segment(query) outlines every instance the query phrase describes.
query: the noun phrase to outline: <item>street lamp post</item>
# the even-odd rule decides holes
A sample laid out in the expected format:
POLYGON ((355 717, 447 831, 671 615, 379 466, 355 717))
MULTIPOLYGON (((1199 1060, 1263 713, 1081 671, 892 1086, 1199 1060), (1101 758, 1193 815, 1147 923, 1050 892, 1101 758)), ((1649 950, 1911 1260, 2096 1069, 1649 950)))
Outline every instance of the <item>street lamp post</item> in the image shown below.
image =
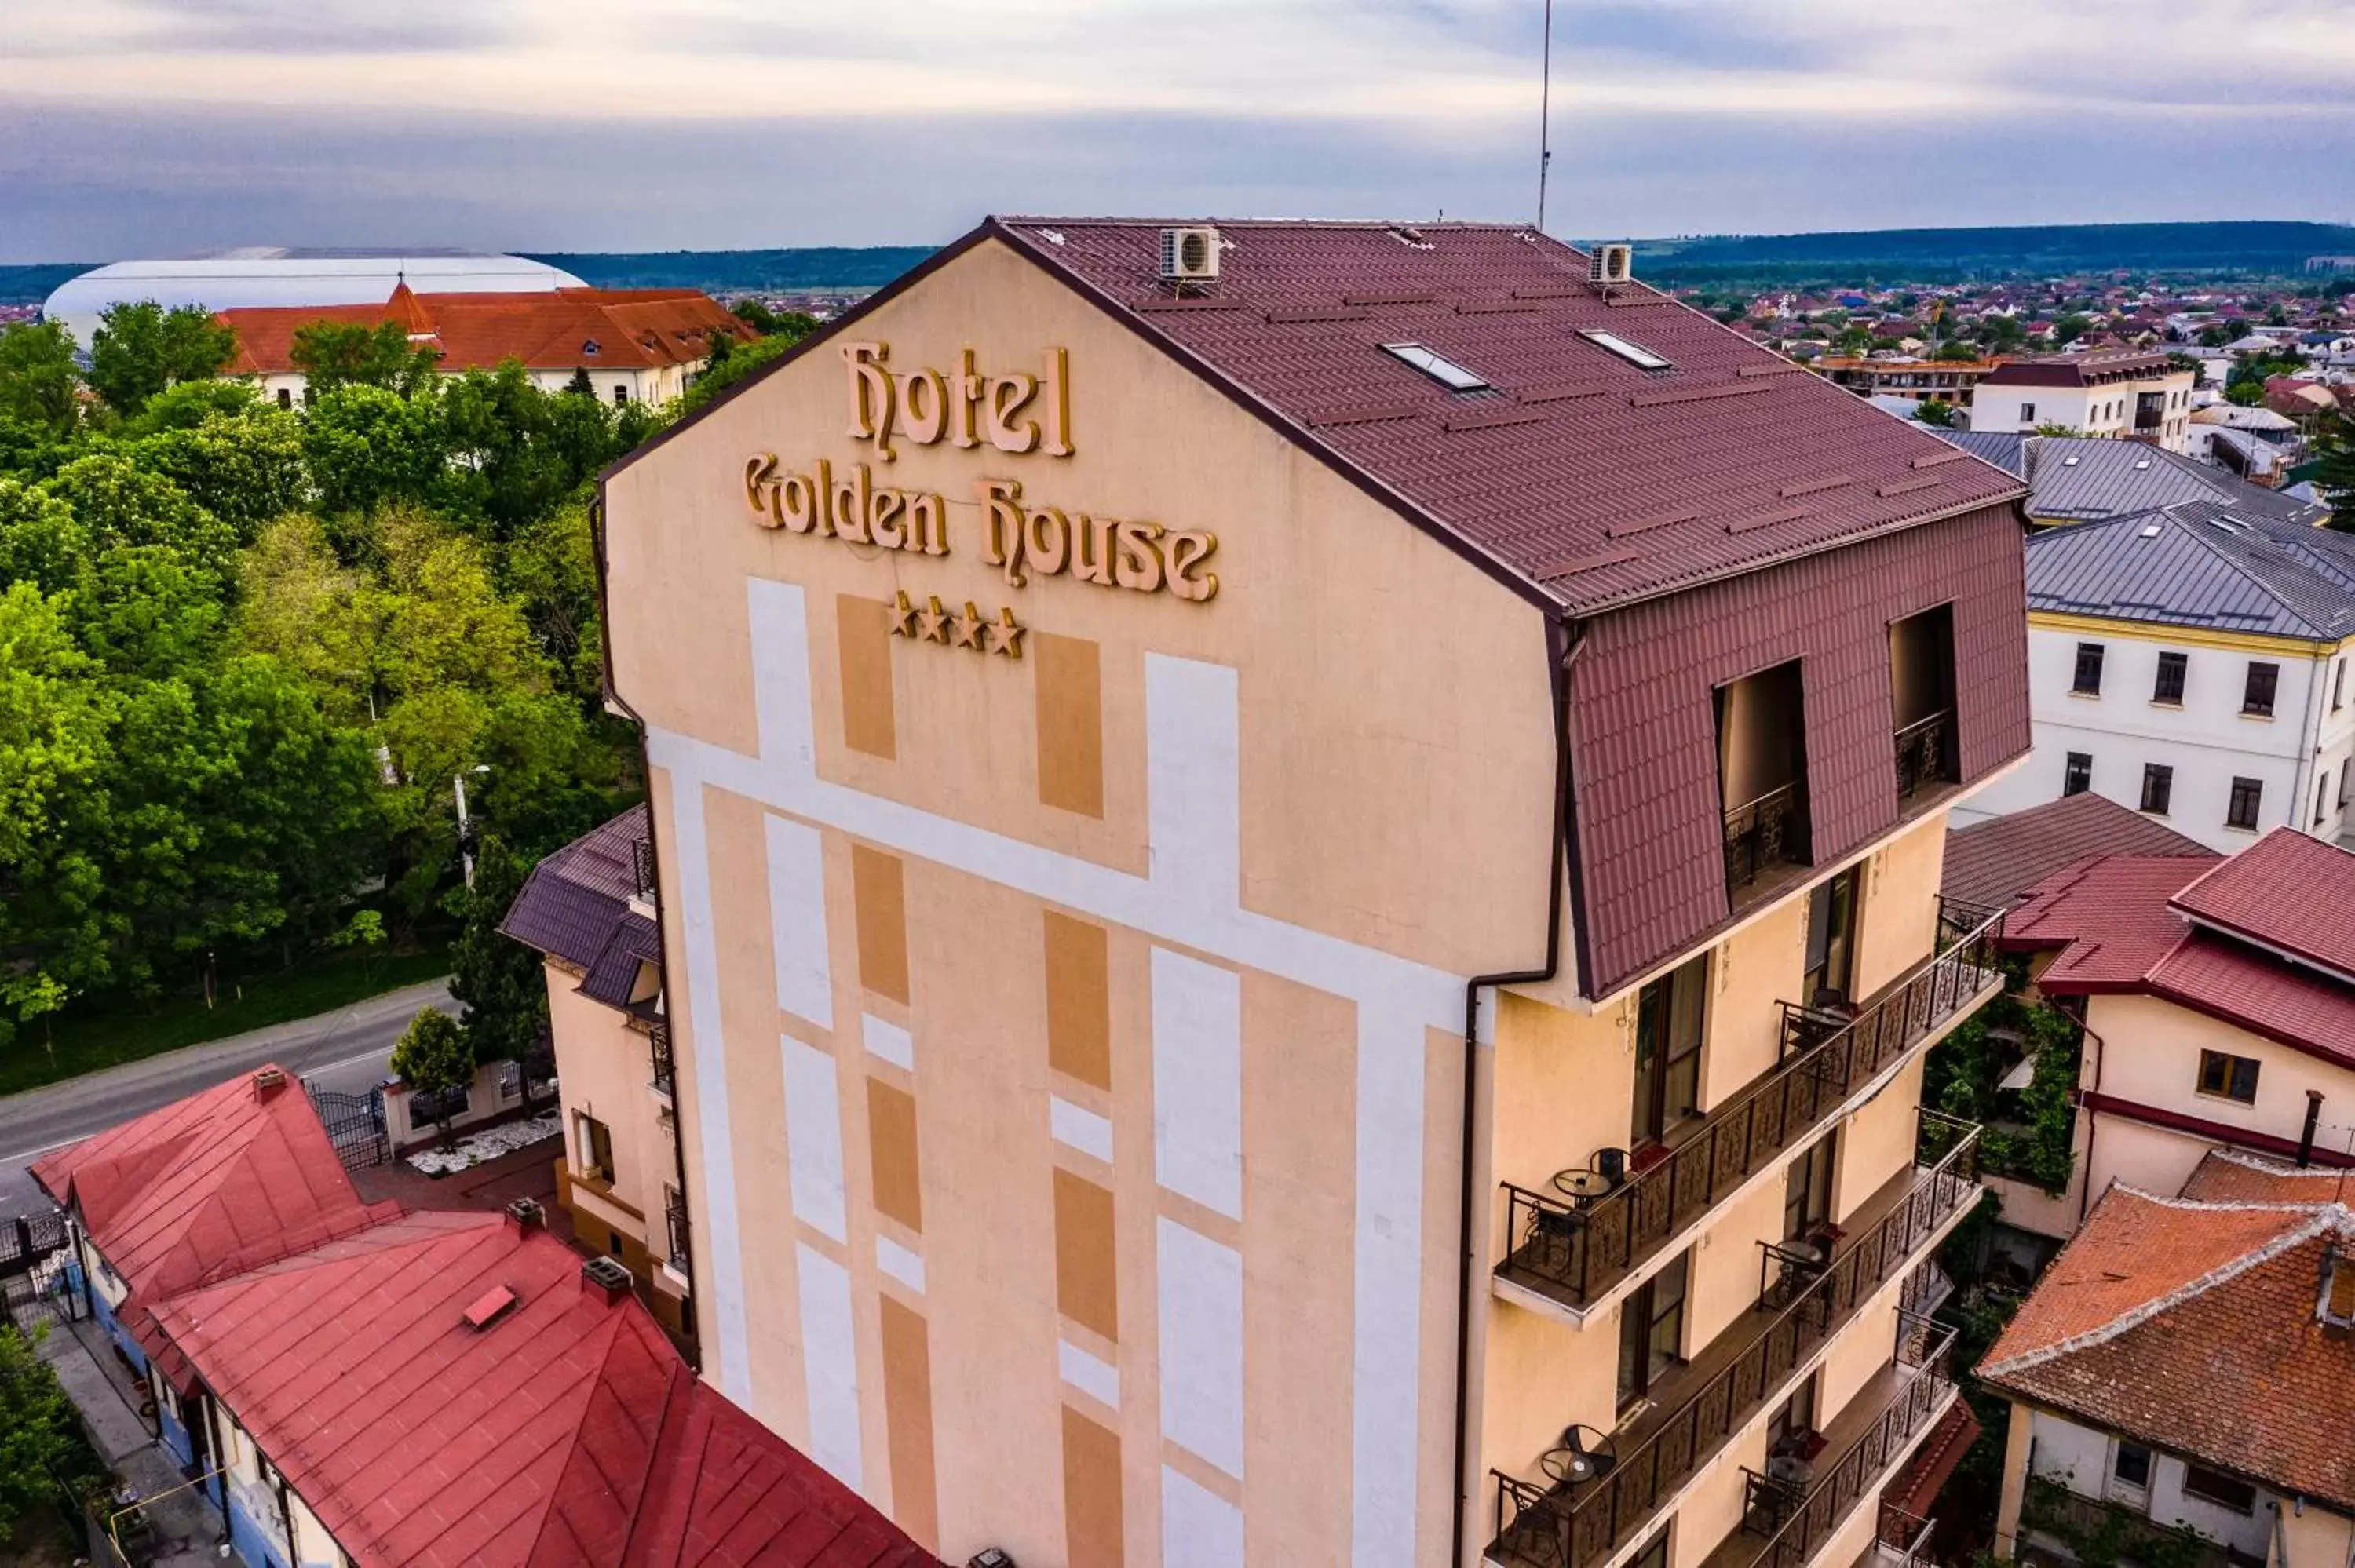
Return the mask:
MULTIPOLYGON (((453 791, 464 885, 470 891, 475 884, 475 860, 469 835, 469 818, 465 788, 465 772, 453 776, 453 791)), ((485 775, 491 770, 487 765, 477 765, 470 770, 475 775, 485 775)))

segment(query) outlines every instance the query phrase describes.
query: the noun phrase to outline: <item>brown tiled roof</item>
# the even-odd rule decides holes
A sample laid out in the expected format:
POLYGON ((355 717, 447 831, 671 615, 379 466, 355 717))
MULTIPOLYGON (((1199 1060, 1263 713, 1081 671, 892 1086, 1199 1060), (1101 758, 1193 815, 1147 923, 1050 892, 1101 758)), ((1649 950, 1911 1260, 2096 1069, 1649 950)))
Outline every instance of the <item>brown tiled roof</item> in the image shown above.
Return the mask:
POLYGON ((751 330, 712 299, 695 290, 561 290, 530 292, 418 294, 402 283, 384 304, 240 308, 218 314, 238 334, 231 374, 278 374, 296 370, 291 356, 296 333, 321 321, 367 326, 397 323, 420 344, 436 350, 443 370, 489 369, 513 358, 530 369, 611 368, 632 369, 695 364, 708 357, 713 332, 748 339, 751 330))
POLYGON ((2168 374, 2174 368, 2166 353, 2115 348, 2078 354, 2009 360, 1981 383, 1981 387, 2033 386, 2084 387, 2168 374))
POLYGON ((1627 603, 2019 495, 2018 482, 1818 378, 1648 286, 1592 287, 1586 256, 1523 226, 1220 220, 1222 276, 1207 294, 1178 300, 1157 274, 1162 220, 1018 218, 984 226, 1270 417, 1295 440, 1319 450, 1510 577, 1581 613, 1627 603), (1455 393, 1380 346, 1416 342, 1483 377, 1490 390, 1455 393), (1582 334, 1612 333, 1670 361, 1672 369, 1646 372, 1582 334))
POLYGON ((2005 944, 2017 950, 2062 950, 2043 977, 2051 983, 2075 989, 2126 986, 2142 980, 2161 959, 2190 936, 2188 924, 2167 906, 2171 895, 2222 856, 2201 859, 2185 856, 2107 856, 2076 862, 2036 885, 2006 921, 2005 944))
POLYGON ((2355 983, 2355 854, 2285 826, 2274 831, 2180 890, 2173 899, 2175 906, 2191 918, 2296 957, 2355 983))
POLYGON ((617 927, 626 916, 636 880, 633 844, 651 832, 646 808, 640 804, 545 857, 532 871, 499 927, 503 934, 586 970, 592 967, 612 941, 617 927))
POLYGON ((2100 855, 2210 857, 2207 848, 2151 818, 2089 791, 1948 832, 1940 891, 1950 898, 1995 906, 2011 906, 2046 877, 2082 859, 2100 855))
POLYGON ((2202 1202, 2313 1204, 2343 1201, 2355 1187, 2355 1181, 2345 1169, 2300 1168, 2234 1150, 2218 1149, 2208 1151, 2185 1182, 2179 1197, 2202 1202))
POLYGON ((2355 1218, 2345 1206, 2221 1203, 2163 1199, 2121 1186, 2112 1189, 2057 1258, 1977 1370, 1987 1385, 2178 1455, 2345 1510, 2355 1509, 2355 1447, 2345 1437, 2355 1419, 2355 1345, 2324 1331, 2316 1316, 2318 1282, 2328 1247, 2355 1240, 2355 1218))

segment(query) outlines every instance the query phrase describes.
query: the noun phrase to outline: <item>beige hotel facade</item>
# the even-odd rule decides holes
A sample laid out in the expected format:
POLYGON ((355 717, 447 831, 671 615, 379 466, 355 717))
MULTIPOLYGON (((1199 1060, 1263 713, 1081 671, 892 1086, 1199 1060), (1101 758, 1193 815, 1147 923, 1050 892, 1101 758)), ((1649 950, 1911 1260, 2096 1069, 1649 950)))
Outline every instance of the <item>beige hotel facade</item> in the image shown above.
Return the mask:
POLYGON ((1848 1566, 1885 1532, 1881 1489, 1951 1407, 1925 1260, 1976 1196, 1971 1133, 1920 1111, 1922 1054, 1994 991, 1988 915, 1938 903, 1945 811, 2027 749, 2019 485, 1637 284, 1591 282, 1587 257, 1515 226, 992 220, 606 476, 600 524, 613 705, 643 726, 687 1241, 677 1244, 705 1376, 953 1563, 997 1546, 1025 1568, 1439 1563, 1848 1566))

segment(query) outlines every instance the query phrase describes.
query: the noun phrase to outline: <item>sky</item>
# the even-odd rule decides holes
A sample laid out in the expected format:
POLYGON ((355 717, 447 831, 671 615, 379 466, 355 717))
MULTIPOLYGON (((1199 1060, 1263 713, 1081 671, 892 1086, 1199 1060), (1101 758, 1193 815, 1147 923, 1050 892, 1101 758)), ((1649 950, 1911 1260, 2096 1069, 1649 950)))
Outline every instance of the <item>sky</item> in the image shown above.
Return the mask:
MULTIPOLYGON (((240 245, 453 246, 537 251, 942 242, 989 212, 1529 218, 1537 202, 1542 0, 18 0, 0 6, 0 261, 98 260, 240 245)), ((2233 217, 2355 218, 2355 0, 1556 0, 1547 227, 1568 237, 2233 217)))

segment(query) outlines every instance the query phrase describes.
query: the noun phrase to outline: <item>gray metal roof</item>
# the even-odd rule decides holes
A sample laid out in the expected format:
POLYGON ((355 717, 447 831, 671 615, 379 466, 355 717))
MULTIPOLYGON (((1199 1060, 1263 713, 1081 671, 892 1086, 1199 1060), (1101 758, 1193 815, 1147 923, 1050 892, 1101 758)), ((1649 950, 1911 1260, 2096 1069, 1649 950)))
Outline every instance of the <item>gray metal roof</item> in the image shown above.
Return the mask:
POLYGON ((2187 502, 2135 514, 2035 535, 2027 545, 2027 588, 2030 609, 2134 621, 2265 634, 2330 643, 2355 634, 2355 537, 2275 519, 2247 517, 2212 502, 2187 502))
POLYGON ((2328 516, 2327 509, 2307 505, 2247 482, 2228 471, 2145 443, 2098 438, 2036 437, 2026 440, 2027 476, 2032 491, 2026 508, 2034 520, 2093 521, 2139 513, 2187 502, 2208 502, 2230 506, 2238 514, 2317 525, 2328 516))
POLYGON ((1927 427, 1934 434, 2019 478, 2026 478, 2025 444, 2030 438, 2020 432, 1995 431, 1976 431, 1953 428, 1927 427))

